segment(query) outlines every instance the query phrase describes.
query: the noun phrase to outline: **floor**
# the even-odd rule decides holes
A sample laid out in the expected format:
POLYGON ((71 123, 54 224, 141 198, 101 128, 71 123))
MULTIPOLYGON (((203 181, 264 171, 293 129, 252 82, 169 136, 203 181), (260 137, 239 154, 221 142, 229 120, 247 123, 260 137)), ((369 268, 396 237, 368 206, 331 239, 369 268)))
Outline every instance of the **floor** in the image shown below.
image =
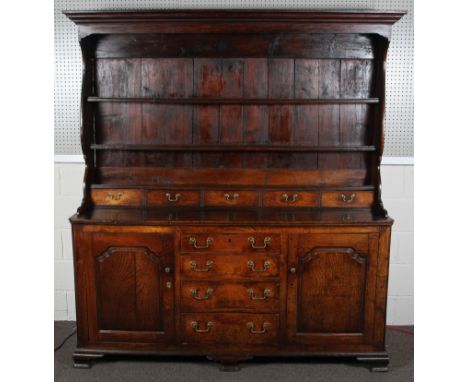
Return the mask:
MULTIPOLYGON (((413 327, 390 327, 387 331, 387 344, 390 357, 389 373, 372 373, 366 368, 356 363, 331 362, 326 360, 296 359, 283 359, 255 360, 244 363, 240 371, 228 373, 220 371, 217 365, 204 359, 182 358, 173 359, 163 358, 144 359, 138 358, 128 359, 115 359, 99 361, 90 369, 74 369, 71 357, 76 341, 76 335, 71 336, 60 349, 55 352, 55 381, 77 382, 81 381, 92 382, 124 382, 136 381, 141 382, 151 381, 164 382, 207 382, 211 381, 222 382, 247 381, 264 382, 310 381, 317 382, 384 382, 391 381, 406 382, 413 381, 413 349, 413 327)), ((75 322, 59 321, 55 323, 55 348, 59 345, 75 326, 75 322)))

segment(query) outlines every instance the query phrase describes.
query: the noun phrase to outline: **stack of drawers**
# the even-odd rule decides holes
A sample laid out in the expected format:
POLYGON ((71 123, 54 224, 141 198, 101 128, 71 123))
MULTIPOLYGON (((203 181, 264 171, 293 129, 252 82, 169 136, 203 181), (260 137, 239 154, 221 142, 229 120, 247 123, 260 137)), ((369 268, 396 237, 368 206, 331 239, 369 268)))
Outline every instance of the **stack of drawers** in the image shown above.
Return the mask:
POLYGON ((371 207, 374 201, 374 191, 320 191, 322 192, 285 190, 280 191, 266 190, 259 191, 251 190, 150 190, 104 188, 102 189, 93 189, 90 194, 94 205, 111 206, 137 206, 148 207, 189 206, 196 207, 200 206, 213 207, 265 207, 269 208, 282 207, 335 207, 342 208, 371 207))
POLYGON ((195 343, 208 343, 265 344, 278 345, 280 318, 280 271, 283 260, 280 235, 267 233, 245 234, 218 234, 184 233, 181 237, 181 247, 180 270, 181 280, 180 291, 182 334, 184 342, 195 343))

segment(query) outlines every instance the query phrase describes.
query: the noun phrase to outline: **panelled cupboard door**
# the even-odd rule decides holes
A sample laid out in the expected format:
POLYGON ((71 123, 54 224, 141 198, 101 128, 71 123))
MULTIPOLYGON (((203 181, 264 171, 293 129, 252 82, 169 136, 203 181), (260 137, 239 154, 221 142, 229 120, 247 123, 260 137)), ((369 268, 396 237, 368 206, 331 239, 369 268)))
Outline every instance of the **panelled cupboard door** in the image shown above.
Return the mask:
POLYGON ((372 342, 377 257, 378 253, 378 234, 352 234, 345 233, 341 234, 305 234, 290 236, 290 256, 288 260, 288 314, 287 335, 289 343, 302 344, 343 344, 368 344, 372 342))
POLYGON ((96 341, 166 342, 173 337, 174 327, 172 318, 174 305, 173 278, 173 235, 152 233, 107 233, 95 232, 88 234, 91 247, 90 253, 82 254, 86 264, 88 288, 87 302, 88 306, 89 340, 96 341))

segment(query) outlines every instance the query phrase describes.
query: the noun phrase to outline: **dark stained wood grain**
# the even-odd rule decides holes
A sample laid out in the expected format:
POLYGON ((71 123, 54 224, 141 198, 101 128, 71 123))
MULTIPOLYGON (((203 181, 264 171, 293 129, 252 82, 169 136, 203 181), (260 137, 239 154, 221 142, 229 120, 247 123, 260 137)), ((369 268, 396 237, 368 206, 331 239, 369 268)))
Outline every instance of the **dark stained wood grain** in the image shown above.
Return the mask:
MULTIPOLYGON (((99 168, 96 175, 101 183, 130 185, 134 184, 151 185, 209 185, 214 186, 218 185, 233 186, 239 185, 248 186, 284 186, 288 187, 307 186, 325 187, 336 186, 360 186, 367 185, 366 181, 368 176, 367 171, 363 169, 341 170, 308 170, 264 169, 244 168, 233 171, 229 169, 195 168, 190 169, 182 168, 178 169, 162 167, 148 167, 103 167, 99 168)), ((203 154, 203 159, 210 163, 210 158, 203 154)))
POLYGON ((72 216, 78 337, 78 344, 73 357, 76 366, 85 366, 107 354, 190 355, 206 356, 233 369, 239 361, 258 355, 351 356, 373 364, 374 369, 384 370, 389 360, 385 347, 385 325, 391 221, 381 201, 380 163, 383 150, 383 115, 385 104, 385 63, 392 24, 404 14, 400 12, 347 12, 232 10, 168 10, 162 11, 68 12, 68 16, 77 24, 84 64, 81 141, 86 163, 84 198, 77 215, 72 216))
MULTIPOLYGON (((231 311, 242 312, 277 312, 280 306, 279 293, 279 282, 268 282, 264 281, 250 282, 241 281, 231 282, 224 280, 219 282, 198 280, 196 281, 183 281, 181 284, 181 307, 183 311, 190 312, 222 311, 227 312, 231 311), (206 292, 210 289, 211 292, 206 292)), ((257 267, 261 269, 263 265, 257 263, 257 267)))
POLYGON ((205 58, 222 57, 234 58, 239 57, 252 57, 256 58, 273 57, 353 58, 360 59, 372 59, 374 55, 373 40, 372 36, 364 36, 344 34, 296 34, 292 36, 287 34, 253 34, 245 35, 235 34, 134 34, 104 35, 97 40, 96 56, 100 58, 141 57, 151 58, 156 57, 201 57, 205 58), (244 43, 248 40, 249 44, 244 43))

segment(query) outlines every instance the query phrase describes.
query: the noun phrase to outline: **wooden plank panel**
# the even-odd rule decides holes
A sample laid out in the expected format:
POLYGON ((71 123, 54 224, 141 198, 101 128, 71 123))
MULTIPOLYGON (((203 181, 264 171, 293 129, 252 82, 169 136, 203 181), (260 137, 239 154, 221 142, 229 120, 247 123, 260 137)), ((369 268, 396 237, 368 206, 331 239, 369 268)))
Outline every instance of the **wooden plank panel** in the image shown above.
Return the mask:
MULTIPOLYGON (((294 106, 287 105, 281 106, 274 105, 276 106, 269 106, 269 142, 273 144, 290 144, 292 141, 292 137, 294 118, 294 106)), ((288 168, 292 166, 293 159, 290 153, 275 153, 269 155, 269 160, 268 167, 273 168, 288 168)))
POLYGON ((262 58, 256 59, 251 58, 244 60, 244 72, 243 95, 246 98, 266 98, 268 94, 268 61, 266 58, 262 58))
MULTIPOLYGON (((268 106, 243 106, 243 139, 245 144, 264 144, 268 142, 268 106)), ((259 168, 266 167, 267 163, 268 155, 263 153, 245 153, 243 159, 243 166, 249 168, 259 168)))
POLYGON ((295 62, 295 86, 294 86, 296 98, 319 98, 319 70, 320 60, 310 59, 296 59, 295 62))
POLYGON ((270 59, 268 62, 268 94, 269 98, 292 98, 294 95, 294 59, 270 59))
MULTIPOLYGON (((219 143, 242 143, 242 105, 220 105, 219 138, 219 143)), ((242 97, 243 91, 244 63, 242 59, 222 59, 221 97, 236 98, 242 97)), ((242 154, 223 153, 219 155, 220 161, 218 165, 222 167, 241 167, 242 159, 242 154)))
POLYGON ((341 97, 346 98, 366 98, 370 97, 372 89, 374 85, 372 80, 373 78, 373 60, 341 60, 341 77, 340 81, 341 97))
MULTIPOLYGON (((161 121, 165 119, 164 113, 166 109, 165 105, 160 105, 144 104, 142 107, 142 143, 163 144, 165 143, 165 134, 166 130, 163 126, 161 121)), ((164 167, 166 164, 166 158, 165 153, 154 152, 145 153, 144 165, 164 167)))
POLYGON ((222 59, 195 59, 193 64, 194 66, 194 80, 193 78, 194 86, 194 95, 198 97, 220 96, 222 91, 222 59))
MULTIPOLYGON (((369 114, 370 108, 366 105, 340 105, 340 142, 345 142, 350 145, 365 145, 368 143, 372 142, 372 129, 369 123, 369 114)), ((355 155, 356 153, 351 154, 340 154, 341 162, 345 167, 343 168, 359 168, 365 166, 365 162, 363 160, 363 155, 355 155)))
POLYGON ((132 97, 141 96, 141 60, 134 58, 132 59, 101 59, 96 61, 96 95, 103 97, 132 97))
MULTIPOLYGON (((318 141, 320 146, 330 146, 339 145, 340 141, 339 132, 339 105, 324 105, 319 108, 318 124, 319 128, 318 141)), ((337 168, 340 158, 340 154, 328 153, 318 153, 318 168, 321 169, 337 168)))
POLYGON ((134 182, 143 185, 221 185, 272 186, 361 186, 366 184, 367 170, 362 169, 344 170, 337 169, 327 170, 265 169, 240 168, 236 170, 216 168, 199 168, 181 169, 154 167, 102 167, 97 170, 97 175, 101 184, 114 184, 125 185, 134 182))
POLYGON ((237 98, 242 97, 243 91, 244 63, 242 59, 222 59, 222 66, 221 89, 219 96, 223 97, 230 98, 237 98))
MULTIPOLYGON (((338 145, 340 143, 339 130, 339 105, 324 105, 319 108, 319 145, 328 146, 338 145)), ((339 98, 340 74, 340 60, 322 60, 319 64, 319 90, 318 94, 319 98, 339 98)), ((340 158, 340 154, 320 153, 318 156, 318 169, 337 168, 340 158)))
MULTIPOLYGON (((268 94, 269 98, 290 98, 294 96, 294 59, 270 59, 268 62, 268 94)), ((293 119, 294 115, 292 106, 280 105, 274 105, 269 107, 269 142, 273 144, 277 143, 290 144, 292 140, 293 119)), ((289 154, 279 153, 277 154, 269 154, 268 167, 273 168, 287 168, 291 167, 293 160, 289 154)))
POLYGON ((318 98, 339 98, 340 94, 340 60, 319 60, 319 81, 318 98))
POLYGON ((141 73, 142 91, 140 96, 148 96, 164 98, 191 97, 193 94, 193 64, 192 59, 182 58, 176 59, 141 59, 141 73))
POLYGON ((272 33, 266 34, 258 33, 246 35, 233 33, 229 34, 221 33, 219 34, 131 34, 123 35, 119 34, 111 36, 107 35, 98 37, 96 51, 96 57, 167 57, 203 57, 207 58, 224 57, 293 57, 326 59, 327 58, 356 58, 369 59, 374 58, 373 37, 368 35, 320 33, 280 33, 272 33), (247 38, 250 44, 244 44, 247 38))
MULTIPOLYGON (((131 104, 122 103, 118 104, 100 104, 97 110, 95 119, 96 123, 96 141, 104 144, 135 143, 140 143, 141 139, 141 110, 142 106, 137 104, 131 104)), ((131 160, 132 155, 128 153, 113 151, 115 152, 100 153, 99 158, 99 164, 104 165, 115 165, 118 163, 122 164, 129 160, 128 165, 137 164, 131 160)), ((136 157, 138 162, 140 157, 139 153, 136 157)))
MULTIPOLYGON (((220 143, 224 144, 229 143, 233 144, 238 143, 242 143, 243 138, 242 127, 242 106, 238 105, 225 105, 220 107, 220 143)), ((221 164, 224 167, 241 167, 243 154, 239 153, 222 153, 221 164)))
MULTIPOLYGON (((296 114, 295 118, 294 141, 295 145, 318 145, 319 122, 318 113, 319 107, 315 105, 299 105, 295 107, 296 114)), ((318 160, 317 153, 301 153, 299 154, 291 154, 294 158, 294 168, 311 169, 317 168, 318 160)))
MULTIPOLYGON (((200 144, 219 143, 219 106, 194 106, 193 125, 193 130, 192 134, 193 138, 193 143, 200 144)), ((217 167, 220 159, 220 153, 193 153, 193 167, 217 167)))
MULTIPOLYGON (((141 60, 134 58, 132 59, 101 59, 96 61, 96 93, 101 96, 120 97, 136 97, 141 96, 141 60)), ((135 143, 140 142, 141 128, 141 106, 137 104, 128 104, 110 105, 106 108, 98 110, 96 119, 97 123, 96 139, 101 142, 114 143, 120 142, 135 143)), ((100 155, 101 164, 118 163, 123 163, 126 165, 139 165, 142 157, 140 153, 106 153, 100 155)))

